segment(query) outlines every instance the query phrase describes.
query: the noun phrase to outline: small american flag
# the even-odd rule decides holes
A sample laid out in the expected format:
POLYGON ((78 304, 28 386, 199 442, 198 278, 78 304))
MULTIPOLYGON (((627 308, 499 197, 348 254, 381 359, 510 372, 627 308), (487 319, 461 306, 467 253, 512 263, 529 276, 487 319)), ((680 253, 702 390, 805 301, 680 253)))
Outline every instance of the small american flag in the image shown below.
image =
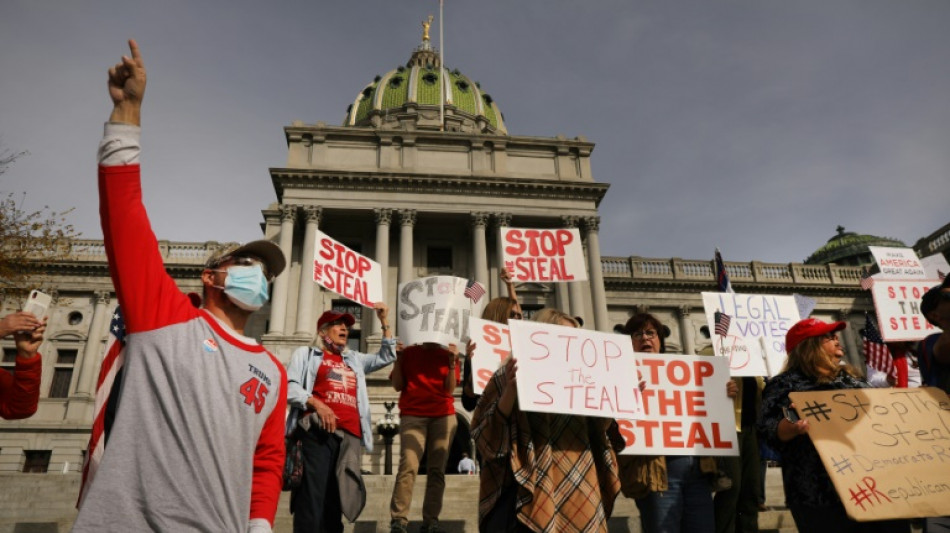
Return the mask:
POLYGON ((726 337, 728 333, 731 323, 731 317, 724 313, 718 311, 714 313, 715 327, 715 333, 722 337, 726 337))
POLYGON ((108 436, 106 429, 106 419, 107 407, 117 375, 123 367, 125 356, 124 352, 126 331, 122 314, 120 308, 116 307, 110 323, 109 335, 105 356, 102 363, 96 387, 96 396, 93 426, 83 466, 80 492, 77 508, 81 507, 86 492, 91 484, 103 455, 106 440, 108 436))
POLYGON ((888 348, 884 342, 878 329, 875 320, 869 312, 866 312, 866 320, 864 328, 861 332, 863 343, 864 355, 868 366, 877 370, 883 372, 896 379, 897 375, 897 371, 893 361, 893 358, 888 348))
POLYGON ((874 279, 871 274, 868 268, 866 266, 861 277, 860 284, 862 290, 871 290, 874 284, 874 279))
POLYGON ((485 293, 485 289, 476 281, 471 279, 467 281, 465 290, 464 291, 464 295, 474 302, 476 303, 483 297, 485 293))

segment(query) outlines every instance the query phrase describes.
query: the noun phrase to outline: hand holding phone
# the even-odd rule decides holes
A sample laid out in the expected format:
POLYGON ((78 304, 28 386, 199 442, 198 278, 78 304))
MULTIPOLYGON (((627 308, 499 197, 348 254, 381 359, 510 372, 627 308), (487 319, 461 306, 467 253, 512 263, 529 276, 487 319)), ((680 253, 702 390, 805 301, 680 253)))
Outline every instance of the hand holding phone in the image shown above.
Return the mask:
POLYGON ((790 422, 794 424, 800 420, 800 418, 797 412, 794 408, 790 407, 782 407, 783 414, 785 419, 790 422))

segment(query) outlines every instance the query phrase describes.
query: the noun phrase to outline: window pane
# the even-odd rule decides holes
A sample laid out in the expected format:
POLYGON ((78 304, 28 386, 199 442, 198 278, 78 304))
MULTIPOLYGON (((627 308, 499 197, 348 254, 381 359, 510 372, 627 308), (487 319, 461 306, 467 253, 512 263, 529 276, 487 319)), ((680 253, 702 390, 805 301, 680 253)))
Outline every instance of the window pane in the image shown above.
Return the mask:
POLYGON ((333 311, 352 314, 356 320, 357 326, 360 322, 363 307, 348 300, 333 300, 331 303, 333 311))
POLYGON ((58 349, 57 351, 58 353, 57 364, 75 364, 77 357, 78 353, 78 349, 58 349))
POLYGON ((56 368, 54 371, 52 383, 50 388, 49 397, 52 398, 67 398, 69 393, 69 388, 72 376, 73 370, 72 368, 56 368))
POLYGON ((452 253, 451 247, 434 247, 427 247, 427 254, 426 258, 427 264, 427 269, 432 270, 436 270, 445 269, 450 270, 453 268, 452 253))
POLYGON ((3 357, 2 361, 5 363, 10 363, 14 362, 17 354, 17 350, 14 346, 14 348, 3 348, 3 357))
POLYGON ((52 450, 24 450, 25 460, 23 470, 24 473, 47 473, 52 450))

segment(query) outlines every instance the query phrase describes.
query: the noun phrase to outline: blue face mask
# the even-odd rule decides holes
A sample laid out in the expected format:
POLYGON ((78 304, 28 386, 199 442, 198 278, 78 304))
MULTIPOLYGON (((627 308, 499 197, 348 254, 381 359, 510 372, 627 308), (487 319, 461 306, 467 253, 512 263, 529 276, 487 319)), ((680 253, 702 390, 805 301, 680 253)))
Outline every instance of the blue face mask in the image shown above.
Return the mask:
POLYGON ((260 265, 244 266, 232 266, 226 270, 226 276, 223 291, 234 304, 240 308, 249 311, 255 311, 261 308, 268 300, 268 283, 260 265))

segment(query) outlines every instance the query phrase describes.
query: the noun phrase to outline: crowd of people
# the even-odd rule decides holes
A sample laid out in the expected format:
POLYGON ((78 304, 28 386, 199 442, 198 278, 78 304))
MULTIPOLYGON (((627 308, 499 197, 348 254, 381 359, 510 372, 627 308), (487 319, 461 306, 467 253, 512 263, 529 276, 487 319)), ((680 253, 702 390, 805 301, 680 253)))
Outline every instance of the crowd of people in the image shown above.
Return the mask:
MULTIPOLYGON (((279 247, 262 239, 212 256, 202 272, 202 305, 196 308, 165 271, 142 200, 139 170, 141 109, 146 83, 145 64, 136 42, 129 41, 131 53, 109 70, 108 89, 114 105, 98 152, 101 219, 110 268, 128 334, 122 391, 107 451, 85 494, 72 531, 271 531, 284 478, 288 444, 298 444, 302 473, 290 492, 294 532, 342 532, 344 519, 356 521, 367 501, 361 468, 363 451, 374 449, 367 375, 390 366, 392 387, 399 393, 400 453, 390 504, 391 533, 408 532, 414 483, 423 461, 426 478, 420 533, 439 533, 450 447, 456 432, 455 393, 461 382, 461 404, 470 412, 474 450, 466 450, 456 470, 480 477, 477 501, 480 532, 604 532, 619 494, 635 499, 644 533, 757 532, 761 496, 760 441, 780 454, 786 501, 799 532, 909 532, 908 519, 858 523, 849 518, 809 436, 809 422, 792 418, 791 392, 870 388, 865 372, 844 363, 839 334, 847 325, 805 317, 786 333, 787 363, 767 384, 756 378, 729 379, 724 395, 733 400, 741 455, 729 459, 684 455, 621 455, 625 444, 611 418, 524 411, 518 403, 518 359, 511 355, 500 364, 480 395, 474 394, 472 356, 480 347, 470 342, 463 357, 455 344, 423 343, 404 347, 393 338, 388 305, 379 301, 373 310, 382 327, 381 347, 373 354, 357 352, 348 343, 355 316, 329 309, 318 318, 313 344, 295 349, 287 368, 244 330, 250 316, 268 301, 268 285, 288 264, 279 247)), ((29 418, 37 409, 46 318, 19 311, 0 319, 0 338, 13 335, 17 351, 15 372, 0 371, 0 415, 5 419, 29 418)), ((928 321, 944 330, 915 345, 895 346, 892 351, 905 369, 883 385, 904 387, 919 383, 950 391, 950 286, 947 281, 925 293, 920 309, 928 321)), ((638 353, 664 354, 670 329, 649 313, 637 313, 621 329, 638 353)), ((508 271, 500 269, 508 295, 490 300, 481 317, 502 324, 526 318, 508 271)), ((581 327, 577 318, 550 307, 533 312, 533 321, 571 328, 581 327)), ((926 531, 950 531, 950 519, 928 518, 926 531)))

